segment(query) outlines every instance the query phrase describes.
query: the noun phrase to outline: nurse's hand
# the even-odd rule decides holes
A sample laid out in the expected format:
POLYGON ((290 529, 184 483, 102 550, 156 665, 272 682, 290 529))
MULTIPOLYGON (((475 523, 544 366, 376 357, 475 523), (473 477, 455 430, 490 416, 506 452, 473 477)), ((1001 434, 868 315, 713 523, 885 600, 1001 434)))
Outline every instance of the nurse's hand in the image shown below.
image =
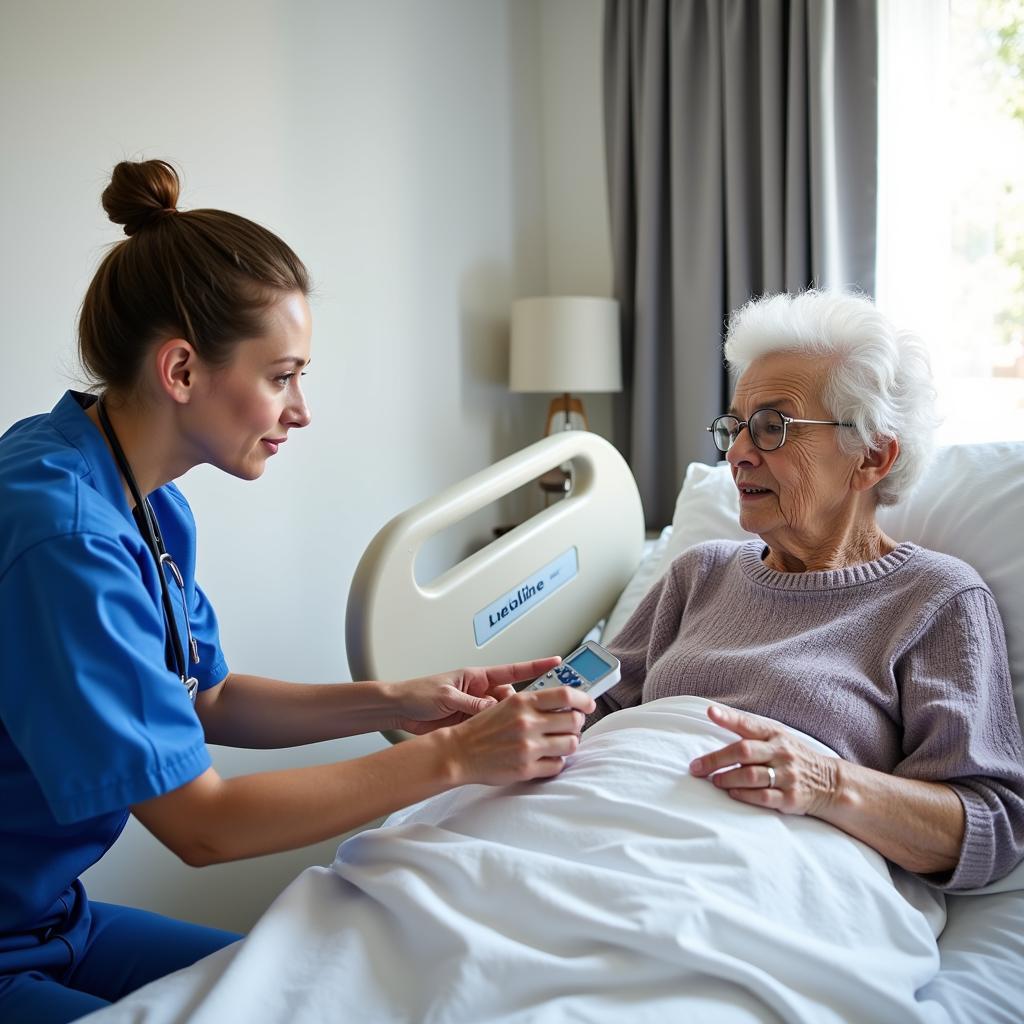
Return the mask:
POLYGON ((515 695, 512 684, 533 680, 561 662, 559 657, 536 660, 498 666, 462 669, 390 685, 389 689, 399 709, 395 727, 416 735, 420 735, 460 723, 515 695))
POLYGON ((577 689, 561 688, 519 693, 471 719, 436 735, 446 750, 453 784, 479 783, 501 785, 557 775, 564 768, 565 758, 576 751, 585 716, 595 709, 595 701, 587 694, 577 689))

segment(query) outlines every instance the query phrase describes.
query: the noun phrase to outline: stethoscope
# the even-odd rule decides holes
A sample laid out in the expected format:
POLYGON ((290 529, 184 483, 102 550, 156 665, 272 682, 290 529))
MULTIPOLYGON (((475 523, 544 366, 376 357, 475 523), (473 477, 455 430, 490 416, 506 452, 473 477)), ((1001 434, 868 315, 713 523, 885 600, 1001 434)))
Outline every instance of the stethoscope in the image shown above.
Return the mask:
POLYGON ((194 665, 200 661, 197 643, 191 631, 183 576, 165 548, 157 519, 148 498, 142 498, 133 473, 107 414, 102 398, 96 400, 100 424, 135 503, 133 516, 157 566, 161 589, 163 610, 177 673, 181 682, 185 686, 190 702, 195 702, 199 681, 186 673, 188 667, 173 613, 173 607, 164 569, 169 569, 179 591, 191 659, 194 665))

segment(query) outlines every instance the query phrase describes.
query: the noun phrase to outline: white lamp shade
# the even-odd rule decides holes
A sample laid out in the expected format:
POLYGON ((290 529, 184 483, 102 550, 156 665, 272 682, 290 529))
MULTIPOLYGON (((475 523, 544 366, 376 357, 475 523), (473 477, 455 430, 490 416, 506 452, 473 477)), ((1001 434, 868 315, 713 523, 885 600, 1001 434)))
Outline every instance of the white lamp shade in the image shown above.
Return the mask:
POLYGON ((512 307, 510 354, 510 390, 517 392, 583 393, 620 391, 622 387, 618 301, 593 297, 542 297, 517 300, 512 307))

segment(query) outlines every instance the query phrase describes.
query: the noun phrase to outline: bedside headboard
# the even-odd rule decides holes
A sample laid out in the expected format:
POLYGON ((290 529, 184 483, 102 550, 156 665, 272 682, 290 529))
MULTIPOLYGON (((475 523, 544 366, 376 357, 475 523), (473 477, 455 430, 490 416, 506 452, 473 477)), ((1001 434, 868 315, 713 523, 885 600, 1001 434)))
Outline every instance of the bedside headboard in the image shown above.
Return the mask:
POLYGON ((345 618, 348 656, 353 678, 396 680, 467 665, 493 664, 568 652, 586 631, 609 611, 641 559, 644 536, 644 520, 639 495, 630 470, 615 448, 597 435, 582 431, 565 431, 546 438, 452 486, 395 517, 372 540, 356 569, 345 618), (427 584, 418 584, 413 571, 418 553, 430 538, 558 465, 572 461, 575 481, 568 497, 548 507, 427 584))

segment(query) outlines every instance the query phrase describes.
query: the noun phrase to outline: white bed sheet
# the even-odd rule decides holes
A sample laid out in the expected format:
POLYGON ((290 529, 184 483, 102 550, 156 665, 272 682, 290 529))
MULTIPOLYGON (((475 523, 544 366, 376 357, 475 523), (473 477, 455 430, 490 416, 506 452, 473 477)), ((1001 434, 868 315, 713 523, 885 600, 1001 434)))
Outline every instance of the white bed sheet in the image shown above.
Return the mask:
POLYGON ((382 828, 358 834, 341 845, 333 868, 310 868, 287 889, 241 944, 147 987, 90 1019, 94 1024, 250 1021, 310 1024, 328 1020, 429 1022, 439 1024, 556 1024, 568 1021, 825 1024, 866 1021, 947 1022, 955 1019, 934 996, 914 997, 936 975, 940 961, 933 935, 943 916, 941 900, 915 879, 896 887, 883 859, 868 847, 822 822, 742 805, 684 769, 692 757, 718 747, 730 735, 708 721, 704 699, 678 696, 611 715, 591 730, 561 776, 551 781, 503 788, 464 787, 394 815, 382 828))
POLYGON ((941 968, 938 976, 923 989, 921 996, 938 1002, 946 1008, 953 1024, 1020 1024, 1024 1019, 1024 889, 989 895, 963 895, 947 897, 947 920, 939 941, 941 968))

